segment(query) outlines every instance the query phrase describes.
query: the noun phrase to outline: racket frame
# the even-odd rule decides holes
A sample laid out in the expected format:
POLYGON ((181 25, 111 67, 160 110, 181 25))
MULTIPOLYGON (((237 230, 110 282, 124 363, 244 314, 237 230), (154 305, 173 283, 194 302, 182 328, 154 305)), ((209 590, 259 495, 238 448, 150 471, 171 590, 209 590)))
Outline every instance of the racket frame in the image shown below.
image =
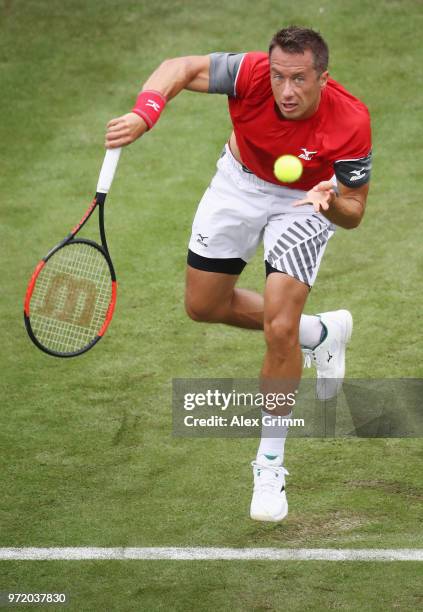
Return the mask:
POLYGON ((83 354, 93 347, 103 336, 112 318, 117 298, 117 284, 115 270, 109 252, 105 233, 104 220, 104 206, 107 194, 112 182, 121 149, 107 152, 100 175, 96 194, 89 207, 80 221, 65 238, 49 251, 45 257, 38 263, 32 275, 27 288, 24 304, 24 319, 26 330, 33 343, 42 351, 52 356, 64 358, 73 357, 83 354), (30 319, 30 302, 40 272, 51 257, 61 249, 71 244, 86 244, 96 249, 104 256, 109 268, 112 284, 110 301, 104 322, 97 334, 86 346, 76 351, 65 353, 50 349, 41 343, 33 332, 30 319), (74 238, 87 222, 98 207, 99 215, 99 230, 101 242, 101 246, 95 241, 83 238, 74 238))
POLYGON ((108 248, 104 226, 104 204, 106 200, 107 193, 97 192, 89 207, 80 221, 65 238, 50 250, 45 257, 43 257, 36 267, 29 282, 25 297, 24 310, 24 316, 25 326, 29 336, 34 344, 42 351, 54 357, 76 357, 88 351, 102 338, 106 331, 112 318, 116 303, 117 293, 117 286, 116 275, 112 260, 108 248), (39 275, 41 271, 50 258, 61 249, 71 244, 86 244, 98 250, 103 256, 108 264, 112 283, 112 291, 109 305, 104 322, 97 335, 85 346, 81 349, 67 353, 52 350, 43 345, 38 339, 32 330, 30 314, 30 302, 39 275), (96 209, 98 207, 99 221, 99 228, 101 243, 101 247, 98 243, 86 238, 74 238, 83 227, 96 209))

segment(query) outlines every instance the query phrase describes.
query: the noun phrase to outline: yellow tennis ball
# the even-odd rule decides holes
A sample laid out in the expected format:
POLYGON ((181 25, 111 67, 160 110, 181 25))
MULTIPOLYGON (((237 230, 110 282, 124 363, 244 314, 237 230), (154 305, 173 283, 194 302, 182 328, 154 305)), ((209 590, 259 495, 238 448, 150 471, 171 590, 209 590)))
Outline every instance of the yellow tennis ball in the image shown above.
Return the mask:
POLYGON ((303 171, 303 167, 301 162, 299 158, 293 155, 283 155, 277 159, 274 165, 274 173, 276 177, 279 181, 287 183, 291 183, 297 181, 301 176, 303 171))

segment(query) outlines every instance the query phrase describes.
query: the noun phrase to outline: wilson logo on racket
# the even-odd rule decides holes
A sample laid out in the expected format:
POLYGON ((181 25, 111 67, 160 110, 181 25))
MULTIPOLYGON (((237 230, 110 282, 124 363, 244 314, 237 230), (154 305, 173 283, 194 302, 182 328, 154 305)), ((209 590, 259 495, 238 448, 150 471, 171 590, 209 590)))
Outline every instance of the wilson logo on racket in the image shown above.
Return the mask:
POLYGON ((70 357, 80 355, 94 346, 105 333, 114 313, 117 291, 116 276, 107 245, 104 224, 104 203, 112 182, 119 158, 121 149, 110 149, 106 153, 100 173, 95 198, 78 224, 74 227, 69 235, 57 245, 38 263, 28 285, 24 307, 24 316, 26 328, 31 339, 38 348, 51 355, 59 357, 70 357), (91 216, 97 207, 99 212, 99 229, 101 240, 101 245, 91 240, 75 237, 91 216))
POLYGON ((87 279, 83 279, 75 278, 71 275, 66 273, 58 273, 52 279, 48 288, 42 307, 36 311, 37 315, 56 319, 56 320, 86 327, 91 323, 95 309, 97 290, 95 283, 87 279))

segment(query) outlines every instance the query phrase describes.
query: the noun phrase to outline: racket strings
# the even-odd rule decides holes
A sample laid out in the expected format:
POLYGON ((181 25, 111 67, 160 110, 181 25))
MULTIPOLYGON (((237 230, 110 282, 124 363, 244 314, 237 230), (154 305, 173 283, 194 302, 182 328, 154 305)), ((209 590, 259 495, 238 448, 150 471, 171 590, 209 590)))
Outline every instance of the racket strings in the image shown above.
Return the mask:
POLYGON ((61 353, 72 353, 85 348, 98 334, 106 318, 112 295, 112 286, 109 266, 103 254, 96 248, 87 244, 76 242, 70 242, 55 253, 45 264, 37 278, 30 304, 30 316, 32 331, 41 344, 48 349, 61 353))

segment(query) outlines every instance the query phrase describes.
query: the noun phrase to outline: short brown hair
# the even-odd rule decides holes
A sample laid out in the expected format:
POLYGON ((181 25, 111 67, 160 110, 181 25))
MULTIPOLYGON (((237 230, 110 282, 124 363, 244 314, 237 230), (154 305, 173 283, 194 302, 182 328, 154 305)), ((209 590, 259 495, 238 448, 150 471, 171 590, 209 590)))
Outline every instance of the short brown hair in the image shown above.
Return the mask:
POLYGON ((311 29, 295 26, 290 26, 280 30, 273 36, 269 46, 269 55, 276 46, 280 47, 284 52, 294 54, 299 53, 303 54, 307 49, 311 51, 313 55, 313 61, 314 69, 320 74, 327 70, 329 58, 329 51, 326 43, 319 33, 311 29))

